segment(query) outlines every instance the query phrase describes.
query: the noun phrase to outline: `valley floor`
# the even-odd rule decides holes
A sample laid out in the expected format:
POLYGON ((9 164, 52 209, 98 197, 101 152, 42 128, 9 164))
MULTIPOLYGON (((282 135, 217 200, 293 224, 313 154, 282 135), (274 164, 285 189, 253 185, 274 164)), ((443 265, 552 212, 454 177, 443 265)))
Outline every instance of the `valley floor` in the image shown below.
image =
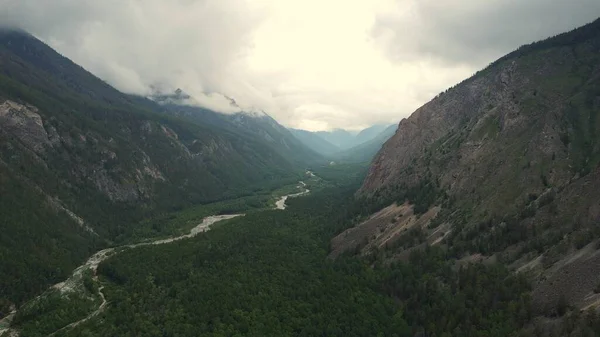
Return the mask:
MULTIPOLYGON (((97 273, 98 265, 109 258, 128 250, 146 246, 153 246, 167 244, 177 241, 194 237, 209 230, 215 223, 246 215, 242 213, 238 214, 229 214, 211 215, 203 218, 201 223, 192 228, 189 233, 170 237, 151 240, 146 240, 142 242, 109 248, 101 250, 94 254, 83 264, 75 269, 70 277, 66 280, 54 285, 46 292, 39 297, 32 300, 24 306, 26 312, 31 307, 35 306, 38 302, 42 302, 52 294, 57 293, 64 297, 71 293, 81 292, 85 294, 86 288, 84 284, 86 275, 91 275, 91 281, 100 285, 97 287, 95 296, 100 300, 97 308, 84 317, 61 327, 57 330, 48 334, 48 336, 53 336, 57 334, 66 332, 88 321, 103 312, 108 307, 108 302, 104 293, 104 285, 100 284, 97 273)), ((292 193, 281 195, 277 190, 272 194, 278 197, 275 203, 274 209, 279 210, 284 210, 288 199, 308 194, 310 191, 304 181, 299 181, 295 187, 295 191, 286 187, 282 188, 281 191, 294 191, 292 193)), ((18 314, 16 310, 0 321, 0 336, 8 336, 19 335, 19 329, 11 328, 10 324, 13 318, 18 314)), ((311 171, 307 171, 307 176, 313 180, 318 179, 311 171)))
MULTIPOLYGON (((240 207, 227 201, 222 209, 209 208, 215 215, 206 216, 207 209, 183 210, 171 225, 188 223, 202 214, 203 222, 192 229, 185 226, 187 233, 105 249, 94 255, 66 281, 19 310, 12 325, 23 337, 127 336, 387 336, 410 337, 417 335, 442 336, 546 336, 538 331, 532 310, 530 282, 522 275, 512 272, 503 264, 458 263, 434 236, 415 235, 408 227, 434 218, 435 214, 413 214, 411 204, 395 205, 367 217, 369 208, 354 199, 355 184, 339 171, 316 171, 318 176, 338 177, 329 181, 315 181, 318 177, 307 178, 305 182, 286 187, 270 195, 269 209, 256 209, 229 215, 219 214, 240 207), (390 260, 407 242, 366 246, 338 245, 338 239, 360 243, 367 235, 377 242, 406 227, 410 240, 434 243, 433 247, 423 246, 400 259, 390 260), (309 189, 311 193, 303 198, 288 198, 306 194, 309 189)), ((583 329, 566 331, 588 331, 598 320, 581 322, 583 329)))

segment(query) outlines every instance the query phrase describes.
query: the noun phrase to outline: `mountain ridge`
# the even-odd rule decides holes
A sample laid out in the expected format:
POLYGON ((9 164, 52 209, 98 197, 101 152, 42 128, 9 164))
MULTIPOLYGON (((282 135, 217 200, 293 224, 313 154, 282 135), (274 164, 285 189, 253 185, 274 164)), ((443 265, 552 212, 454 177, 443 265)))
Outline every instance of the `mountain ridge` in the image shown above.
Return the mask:
POLYGON ((336 159, 343 162, 370 162, 386 141, 394 135, 397 129, 397 125, 393 124, 388 126, 370 139, 343 151, 341 151, 335 155, 336 159))
POLYGON ((331 131, 317 131, 313 132, 305 130, 295 129, 290 129, 295 136, 308 147, 332 160, 341 160, 345 162, 356 162, 369 161, 379 148, 391 135, 396 127, 395 124, 376 124, 354 133, 343 129, 335 129, 331 131))
MULTIPOLYGON (((374 159, 357 197, 384 208, 394 202, 402 205, 407 198, 413 205, 415 213, 426 213, 436 207, 442 207, 435 224, 422 226, 425 236, 443 232, 436 244, 445 243, 456 258, 465 258, 479 254, 485 258, 500 259, 515 269, 525 266, 535 276, 534 302, 538 312, 552 314, 561 298, 569 305, 581 308, 589 304, 582 293, 593 290, 589 284, 579 283, 578 278, 584 278, 582 270, 572 271, 567 278, 557 278, 565 269, 560 265, 587 244, 591 244, 600 236, 595 225, 600 217, 597 187, 600 183, 600 120, 597 116, 600 109, 600 19, 567 33, 522 47, 500 59, 475 75, 442 93, 401 121, 395 135, 386 142, 374 159), (555 282, 551 292, 541 292, 550 282, 555 282), (582 286, 579 292, 569 291, 576 282, 582 286), (543 263, 531 263, 537 259, 543 263)), ((591 283, 600 282, 600 278, 586 279, 591 283)), ((582 254, 579 259, 591 258, 589 254, 582 254)))
POLYGON ((321 137, 310 131, 299 129, 290 129, 293 135, 310 148, 316 151, 318 151, 323 155, 331 155, 340 151, 340 148, 321 137))

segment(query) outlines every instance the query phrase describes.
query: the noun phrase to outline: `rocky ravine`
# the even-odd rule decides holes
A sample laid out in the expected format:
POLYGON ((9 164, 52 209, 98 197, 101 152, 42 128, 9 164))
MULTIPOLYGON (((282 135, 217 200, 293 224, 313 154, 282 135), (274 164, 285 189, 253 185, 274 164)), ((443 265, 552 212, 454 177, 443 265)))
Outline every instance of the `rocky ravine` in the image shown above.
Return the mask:
MULTIPOLYGON (((386 142, 373 161, 367 176, 357 195, 390 203, 409 188, 427 186, 435 192, 435 204, 448 207, 445 217, 453 229, 460 224, 461 230, 453 233, 457 241, 472 236, 473 247, 466 253, 478 253, 477 249, 485 248, 484 254, 502 253, 516 268, 543 255, 544 263, 534 265, 539 269, 545 269, 599 235, 594 229, 600 220, 600 117, 600 20, 571 32, 521 48, 495 62, 484 70, 438 96, 401 121, 394 136, 386 142), (507 231, 507 222, 516 233, 510 238, 493 238, 507 231), (465 234, 473 231, 478 234, 470 236, 465 234)), ((600 276, 596 275, 593 280, 585 283, 587 288, 568 300, 569 304, 583 303, 582 294, 591 292, 590 285, 600 283, 600 276)), ((565 283, 575 284, 578 277, 588 277, 577 268, 565 283)), ((544 290, 545 302, 555 302, 560 294, 549 295, 544 290)), ((552 275, 544 274, 543 280, 553 279, 552 275)))

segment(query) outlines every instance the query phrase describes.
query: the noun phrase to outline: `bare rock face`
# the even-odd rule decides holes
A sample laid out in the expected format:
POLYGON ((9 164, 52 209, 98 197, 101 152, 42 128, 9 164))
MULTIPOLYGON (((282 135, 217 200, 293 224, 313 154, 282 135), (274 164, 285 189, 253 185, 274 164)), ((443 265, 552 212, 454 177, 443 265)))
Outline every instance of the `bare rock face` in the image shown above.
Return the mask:
MULTIPOLYGON (((547 185, 562 186, 568 184, 589 161, 588 157, 580 159, 580 149, 567 139, 579 137, 578 125, 572 125, 572 118, 589 118, 594 108, 576 101, 578 95, 596 96, 600 73, 600 64, 595 59, 585 73, 570 74, 572 66, 578 63, 578 53, 569 48, 563 47, 503 61, 441 94, 400 122, 397 132, 382 148, 376 157, 358 194, 368 197, 376 192, 387 193, 396 186, 412 187, 425 179, 436 181, 441 189, 461 200, 487 205, 490 210, 499 212, 514 207, 529 193, 542 193, 547 185), (574 109, 582 116, 572 116, 574 109), (588 88, 580 88, 583 83, 588 88)), ((578 47, 584 52, 590 48, 588 42, 578 47)))
POLYGON ((24 105, 8 100, 0 104, 0 127, 11 134, 39 154, 44 151, 45 147, 53 145, 43 124, 42 118, 38 113, 38 109, 29 105, 24 105))
POLYGON ((437 204, 448 210, 443 221, 448 222, 451 234, 444 240, 460 257, 476 254, 500 257, 517 269, 526 265, 538 277, 533 299, 546 312, 552 311, 559 298, 565 297, 568 304, 582 308, 599 299, 591 295, 600 278, 590 276, 596 269, 598 260, 594 248, 575 264, 568 260, 586 245, 599 237, 600 205, 598 187, 600 183, 600 20, 580 29, 524 47, 500 59, 482 71, 436 97, 400 122, 395 135, 386 142, 374 159, 357 196, 381 202, 403 202, 404 192, 424 186, 435 186, 436 192, 435 201, 427 205, 431 211, 437 204))
MULTIPOLYGON (((417 216, 413 211, 413 207, 407 203, 400 205, 394 204, 387 207, 372 215, 352 228, 346 230, 335 237, 331 241, 331 251, 328 257, 333 259, 348 251, 353 252, 359 252, 364 255, 372 253, 377 250, 396 245, 399 239, 407 234, 409 230, 416 230, 423 231, 430 222, 440 212, 440 207, 433 207, 427 213, 417 216)), ((423 241, 427 241, 433 244, 437 244, 436 240, 441 238, 435 235, 425 237, 423 241)))
MULTIPOLYGON (((113 202, 133 201, 151 198, 154 181, 166 181, 161 171, 143 150, 139 150, 140 156, 128 158, 135 169, 125 169, 119 165, 112 167, 109 163, 115 163, 120 160, 108 142, 95 135, 86 135, 76 130, 61 130, 61 135, 54 125, 46 125, 41 113, 37 107, 18 103, 10 100, 0 103, 0 126, 4 134, 13 143, 20 144, 17 148, 9 142, 7 146, 15 153, 11 157, 20 157, 18 150, 35 154, 36 162, 46 168, 48 167, 47 159, 61 153, 71 153, 68 158, 71 163, 70 175, 71 181, 81 183, 88 182, 113 202), (94 160, 80 156, 86 153, 90 158, 92 152, 97 152, 94 160)), ((162 127, 162 131, 175 142, 178 142, 177 135, 171 130, 162 127)), ((179 147, 187 150, 184 145, 179 143, 179 147)))

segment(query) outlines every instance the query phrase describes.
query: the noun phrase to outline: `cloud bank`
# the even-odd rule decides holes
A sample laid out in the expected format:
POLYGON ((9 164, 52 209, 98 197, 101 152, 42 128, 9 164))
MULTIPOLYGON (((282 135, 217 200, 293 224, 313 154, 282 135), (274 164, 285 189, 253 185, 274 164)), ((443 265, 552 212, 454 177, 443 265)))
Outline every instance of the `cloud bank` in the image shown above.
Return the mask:
POLYGON ((316 0, 295 1, 289 0, 0 0, 0 24, 24 29, 124 92, 146 95, 156 86, 168 91, 183 88, 201 106, 227 113, 239 110, 228 103, 231 96, 243 109, 262 109, 287 126, 317 130, 337 127, 355 129, 377 123, 398 121, 439 93, 497 58, 521 45, 571 29, 600 17, 600 3, 596 0, 490 0, 486 1, 468 0, 374 0, 370 1, 316 0))

